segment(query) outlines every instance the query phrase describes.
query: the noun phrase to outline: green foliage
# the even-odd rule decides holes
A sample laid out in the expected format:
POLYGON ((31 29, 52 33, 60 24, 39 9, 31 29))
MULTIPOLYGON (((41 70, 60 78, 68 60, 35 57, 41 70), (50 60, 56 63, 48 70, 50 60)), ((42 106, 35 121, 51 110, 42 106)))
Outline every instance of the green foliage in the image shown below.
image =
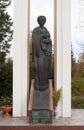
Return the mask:
POLYGON ((11 59, 8 59, 6 62, 6 56, 8 52, 9 54, 10 43, 9 43, 12 39, 13 32, 12 27, 13 23, 11 19, 11 18, 6 10, 9 5, 11 4, 11 0, 0 0, 0 106, 1 104, 4 105, 10 105, 7 103, 13 102, 9 100, 12 100, 11 96, 12 94, 12 77, 13 71, 12 73, 13 69, 12 71, 13 67, 13 64, 11 59))
POLYGON ((73 67, 72 68, 73 75, 72 78, 72 108, 84 108, 84 52, 80 53, 80 54, 77 62, 73 65, 73 61, 72 64, 73 67))
POLYGON ((84 78, 78 77, 76 77, 72 79, 72 96, 84 96, 84 78))
POLYGON ((11 105, 12 107, 12 95, 8 96, 10 97, 5 96, 7 97, 3 97, 3 95, 0 99, 0 106, 7 105, 11 105))
POLYGON ((12 39, 13 32, 11 28, 13 24, 13 23, 7 11, 6 12, 6 8, 10 5, 11 1, 9 0, 0 0, 0 52, 3 51, 6 53, 10 52, 9 51, 10 45, 9 43, 12 39))
POLYGON ((12 96, 12 82, 13 68, 13 63, 11 59, 8 59, 7 62, 6 62, 1 66, 0 67, 0 99, 3 95, 3 97, 7 97, 8 96, 9 98, 11 94, 12 96))
POLYGON ((83 109, 84 107, 84 78, 78 77, 74 77, 72 80, 72 108, 81 109, 79 108, 83 109))
POLYGON ((84 95, 83 97, 77 96, 73 96, 72 99, 72 108, 75 108, 78 109, 76 108, 80 109, 84 109, 84 95))
POLYGON ((0 52, 0 66, 5 63, 6 55, 6 53, 4 52, 0 52))
POLYGON ((57 106, 58 103, 60 99, 61 95, 61 89, 60 89, 56 91, 53 90, 53 105, 54 107, 57 106))

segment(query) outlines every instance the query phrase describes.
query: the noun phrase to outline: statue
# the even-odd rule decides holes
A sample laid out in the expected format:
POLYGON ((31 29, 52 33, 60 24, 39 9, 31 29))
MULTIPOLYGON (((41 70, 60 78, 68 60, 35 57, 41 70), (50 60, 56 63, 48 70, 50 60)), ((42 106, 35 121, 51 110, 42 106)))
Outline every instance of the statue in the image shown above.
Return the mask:
POLYGON ((47 89, 48 87, 49 89, 49 72, 51 60, 52 48, 52 42, 50 38, 50 34, 46 27, 44 27, 44 25, 46 22, 46 17, 44 16, 39 16, 37 19, 37 23, 38 21, 39 26, 34 29, 33 28, 32 37, 32 61, 34 62, 35 70, 35 76, 34 89, 37 90, 42 91, 47 89))

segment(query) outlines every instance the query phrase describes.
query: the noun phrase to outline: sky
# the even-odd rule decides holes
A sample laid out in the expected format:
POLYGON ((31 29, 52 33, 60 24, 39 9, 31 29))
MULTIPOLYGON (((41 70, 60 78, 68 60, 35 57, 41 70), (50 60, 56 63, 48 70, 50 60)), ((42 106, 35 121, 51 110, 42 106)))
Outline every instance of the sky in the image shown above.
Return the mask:
POLYGON ((14 21, 14 0, 11 0, 11 4, 7 9, 7 10, 11 16, 11 17, 14 21))
POLYGON ((80 45, 80 44, 84 44, 84 0, 72 0, 71 7, 71 36, 72 40, 71 38, 74 54, 74 55, 78 60, 78 57, 80 53, 80 52, 84 51, 84 50, 80 45))
POLYGON ((38 16, 43 15, 45 16, 47 20, 46 19, 46 24, 45 25, 49 31, 51 35, 51 39, 53 39, 53 30, 54 26, 53 17, 53 10, 54 12, 53 7, 53 0, 42 0, 42 2, 39 0, 31 0, 30 16, 30 26, 31 32, 37 25, 38 27, 37 18, 38 16))
MULTIPOLYGON (((80 52, 84 51, 81 47, 80 44, 80 43, 84 44, 84 0, 71 0, 71 40, 73 48, 74 54, 75 57, 78 58, 80 52)), ((41 0, 31 0, 31 16, 30 14, 31 18, 30 20, 31 26, 30 24, 31 30, 32 31, 37 25, 38 27, 37 21, 37 17, 40 15, 45 15, 47 19, 45 26, 47 27, 50 32, 52 40, 53 40, 53 26, 54 28, 53 22, 54 24, 53 19, 53 1, 55 0, 42 0, 42 2, 41 4, 41 0), (38 7, 38 11, 37 9, 38 7)), ((12 0, 11 6, 7 9, 13 20, 14 18, 14 0, 12 0)), ((12 48, 11 50, 11 56, 12 54, 12 48)))

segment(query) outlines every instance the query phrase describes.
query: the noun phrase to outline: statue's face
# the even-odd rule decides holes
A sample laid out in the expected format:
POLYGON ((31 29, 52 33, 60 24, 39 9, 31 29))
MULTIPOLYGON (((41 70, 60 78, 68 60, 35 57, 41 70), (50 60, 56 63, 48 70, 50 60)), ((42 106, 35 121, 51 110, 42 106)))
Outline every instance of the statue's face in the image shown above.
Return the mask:
POLYGON ((46 21, 47 20, 43 17, 41 17, 38 22, 41 27, 43 27, 46 21))

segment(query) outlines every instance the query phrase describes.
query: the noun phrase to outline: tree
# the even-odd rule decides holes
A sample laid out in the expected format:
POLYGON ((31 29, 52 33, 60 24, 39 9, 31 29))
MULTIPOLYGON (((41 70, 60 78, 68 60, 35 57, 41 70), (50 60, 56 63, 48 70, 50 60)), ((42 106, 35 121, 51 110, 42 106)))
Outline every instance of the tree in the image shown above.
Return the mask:
POLYGON ((80 77, 84 78, 84 52, 80 53, 78 61, 79 65, 80 63, 79 74, 80 72, 80 77))
POLYGON ((71 71, 72 79, 74 74, 75 68, 74 69, 75 64, 76 60, 75 61, 73 49, 71 45, 71 71))
POLYGON ((5 62, 6 55, 5 52, 0 52, 0 67, 2 63, 3 65, 5 62))
POLYGON ((13 64, 12 59, 9 58, 5 63, 5 65, 4 63, 0 70, 0 97, 3 96, 11 96, 12 94, 12 82, 13 78, 12 80, 13 68, 13 64))
POLYGON ((11 3, 11 1, 9 0, 0 0, 0 52, 5 52, 7 54, 9 52, 10 44, 9 43, 12 39, 13 32, 12 27, 13 23, 10 16, 6 10, 7 8, 11 3))
POLYGON ((80 63, 84 63, 84 52, 80 53, 78 61, 80 63))
POLYGON ((11 39, 12 41, 13 32, 12 27, 13 23, 11 18, 7 11, 6 12, 7 7, 11 4, 11 0, 0 0, 0 98, 4 96, 11 96, 12 94, 12 73, 13 65, 12 60, 6 60, 6 56, 8 52, 9 54, 9 50, 11 45, 10 44, 11 39))

